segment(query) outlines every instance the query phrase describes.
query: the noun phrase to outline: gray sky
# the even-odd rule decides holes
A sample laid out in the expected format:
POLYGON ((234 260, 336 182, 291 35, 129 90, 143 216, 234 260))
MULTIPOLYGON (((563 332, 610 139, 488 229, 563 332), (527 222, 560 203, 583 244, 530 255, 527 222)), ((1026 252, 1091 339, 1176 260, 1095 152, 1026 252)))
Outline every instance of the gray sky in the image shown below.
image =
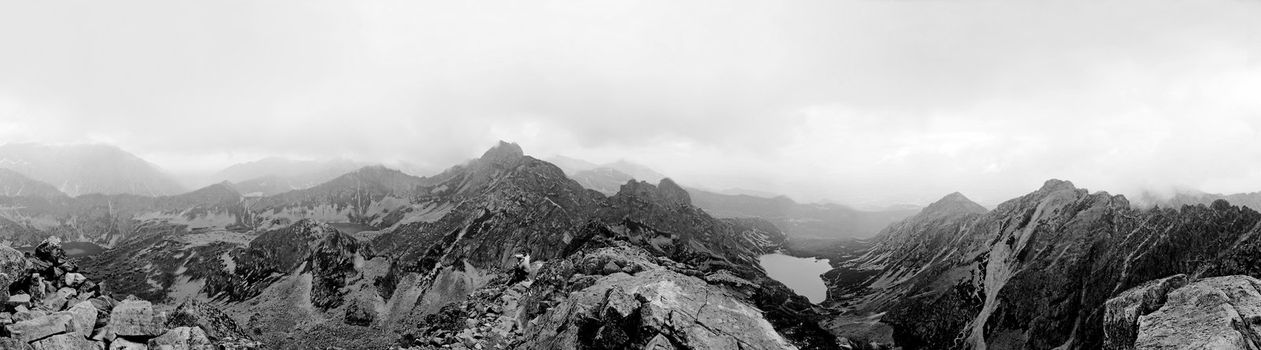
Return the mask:
POLYGON ((720 1, 602 2, 586 1, 151 1, 5 1, 0 7, 0 141, 105 142, 118 145, 175 172, 207 171, 265 156, 328 157, 450 165, 476 155, 499 139, 515 141, 541 159, 557 153, 599 162, 623 158, 651 166, 683 183, 715 188, 737 187, 785 193, 800 199, 871 205, 927 202, 957 189, 981 202, 996 202, 1036 189, 1047 177, 1065 178, 1092 189, 1120 192, 1181 186, 1215 192, 1261 191, 1261 2, 1253 1, 720 1))

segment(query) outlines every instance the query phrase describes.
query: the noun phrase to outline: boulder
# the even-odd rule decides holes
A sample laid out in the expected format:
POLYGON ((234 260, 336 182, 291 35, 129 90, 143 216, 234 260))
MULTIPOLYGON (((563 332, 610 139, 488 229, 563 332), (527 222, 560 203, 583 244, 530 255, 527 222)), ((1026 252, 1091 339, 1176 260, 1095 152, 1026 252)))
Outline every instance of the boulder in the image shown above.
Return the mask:
POLYGON ((39 259, 50 263, 53 265, 60 265, 62 262, 67 260, 65 253, 61 246, 61 238, 54 236, 49 236, 35 248, 35 257, 39 259))
POLYGON ((44 311, 40 310, 21 310, 13 314, 13 321, 17 322, 30 320, 46 316, 48 313, 44 311))
POLYGON ((18 306, 24 306, 30 304, 31 296, 28 294, 18 294, 14 295, 10 295, 6 303, 9 305, 17 307, 18 306))
POLYGON ((1168 293, 1187 284, 1188 276, 1180 274, 1152 281, 1123 292, 1105 303, 1104 328, 1104 349, 1112 350, 1131 349, 1137 334, 1139 317, 1146 315, 1157 310, 1165 304, 1168 293))
POLYGON ((66 313, 72 316, 72 323, 76 332, 82 337, 87 338, 91 335, 96 323, 98 315, 98 311, 94 305, 90 302, 85 301, 74 305, 66 313))
POLYGON ((361 326, 370 326, 375 320, 377 316, 376 310, 370 301, 363 298, 356 298, 347 307, 345 311, 344 320, 346 324, 361 326))
POLYGON ((155 314, 152 305, 149 301, 130 298, 115 305, 110 313, 109 326, 116 335, 126 337, 155 337, 163 334, 165 330, 161 321, 155 318, 155 314))
POLYGON ((28 350, 32 349, 30 344, 14 338, 0 338, 0 349, 11 350, 28 350))
POLYGON ((33 350, 77 350, 104 349, 104 343, 90 340, 87 339, 74 333, 67 333, 53 336, 31 343, 33 350))
POLYGON ((97 318, 95 327, 99 328, 107 325, 110 319, 113 308, 117 305, 118 302, 107 296, 99 296, 87 300, 97 309, 97 318))
POLYGON ((45 297, 42 301, 43 306, 47 309, 53 311, 63 310, 70 298, 77 294, 77 291, 71 288, 61 288, 55 292, 45 296, 45 297))
POLYGON ((213 350, 214 347, 204 331, 198 327, 176 327, 156 338, 150 339, 147 346, 152 349, 171 350, 213 350))
POLYGON ((11 247, 0 245, 0 273, 6 274, 11 277, 24 276, 28 274, 28 271, 31 267, 30 263, 23 253, 11 247))
POLYGON ((66 333, 70 333, 75 331, 72 321, 72 316, 67 313, 57 313, 15 323, 5 327, 11 336, 24 342, 31 342, 54 335, 66 333))
POLYGON ((63 277, 63 281, 65 285, 69 287, 76 288, 83 284, 87 279, 84 275, 77 273, 66 273, 63 277))
POLYGON ((180 304, 167 320, 166 327, 170 328, 187 327, 199 327, 209 339, 217 341, 236 339, 246 339, 250 338, 242 328, 230 317, 220 310, 208 304, 190 299, 180 304))

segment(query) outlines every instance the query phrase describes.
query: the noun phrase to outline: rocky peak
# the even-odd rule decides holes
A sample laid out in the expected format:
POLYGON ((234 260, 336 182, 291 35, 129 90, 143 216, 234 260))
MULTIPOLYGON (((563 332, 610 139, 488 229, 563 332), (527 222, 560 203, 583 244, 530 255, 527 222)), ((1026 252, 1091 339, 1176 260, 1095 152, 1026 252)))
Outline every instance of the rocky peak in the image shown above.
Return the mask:
POLYGON ((922 211, 924 213, 936 213, 945 214, 952 213, 956 214, 981 213, 988 212, 984 207, 972 201, 962 194, 957 191, 946 196, 931 204, 922 211))
POLYGON ((662 198, 672 203, 676 203, 684 205, 690 205, 691 201, 689 193, 675 182, 668 178, 663 178, 657 186, 659 192, 662 198))
POLYGON ((499 143, 484 153, 480 159, 482 162, 486 162, 494 164, 507 164, 524 156, 522 148, 515 143, 510 143, 503 141, 499 141, 499 143))
POLYGON ((1045 181, 1043 185, 1039 190, 1039 192, 1051 192, 1063 190, 1075 190, 1077 189, 1072 182, 1064 180, 1054 179, 1050 179, 1045 181))
POLYGON ((691 205, 690 195, 685 190, 669 179, 663 179, 656 187, 648 182, 632 180, 621 186, 617 195, 622 196, 628 196, 663 205, 691 205))

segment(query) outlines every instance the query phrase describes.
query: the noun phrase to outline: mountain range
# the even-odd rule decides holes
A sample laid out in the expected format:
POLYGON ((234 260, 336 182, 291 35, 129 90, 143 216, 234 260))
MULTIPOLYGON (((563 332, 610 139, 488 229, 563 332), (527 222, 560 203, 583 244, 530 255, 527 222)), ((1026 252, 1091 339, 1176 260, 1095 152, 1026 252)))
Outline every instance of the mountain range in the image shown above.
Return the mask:
POLYGON ((629 177, 611 194, 585 185, 554 164, 528 156, 518 145, 501 142, 478 158, 424 178, 382 166, 363 166, 317 184, 271 194, 244 193, 237 183, 226 181, 177 195, 85 194, 70 196, 16 171, 0 171, 0 241, 28 252, 0 248, 1 308, 0 345, 21 348, 124 348, 133 344, 298 349, 314 348, 717 349, 1153 349, 1198 348, 1253 349, 1260 345, 1261 285, 1261 213, 1219 198, 1207 203, 1135 207, 1124 196, 1088 191, 1063 180, 1050 180, 1032 192, 988 209, 955 192, 919 210, 877 217, 841 206, 799 204, 788 198, 722 194, 686 188, 666 177, 652 183, 629 177), (833 268, 822 276, 828 290, 826 301, 816 305, 766 274, 757 257, 773 252, 828 257, 833 268), (861 230, 876 231, 866 240, 834 239, 861 230), (810 238, 833 240, 796 247, 810 238), (87 244, 91 253, 72 253, 87 244))
POLYGON ((130 194, 152 196, 177 194, 186 191, 175 179, 151 163, 115 147, 106 145, 80 145, 58 146, 35 144, 11 143, 0 145, 0 169, 7 169, 53 186, 64 194, 72 196, 91 193, 106 194, 130 194))

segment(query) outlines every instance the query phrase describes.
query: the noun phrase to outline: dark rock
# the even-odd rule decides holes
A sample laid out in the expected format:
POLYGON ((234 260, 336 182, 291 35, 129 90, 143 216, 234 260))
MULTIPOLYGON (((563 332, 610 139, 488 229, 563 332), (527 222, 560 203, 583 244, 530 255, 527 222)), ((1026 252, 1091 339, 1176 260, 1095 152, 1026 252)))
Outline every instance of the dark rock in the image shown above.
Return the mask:
POLYGON ((23 253, 17 250, 7 246, 0 246, 0 301, 7 299, 11 284, 17 281, 17 278, 29 275, 30 264, 23 253))
POLYGON ((342 289, 346 284, 348 280, 357 274, 354 263, 361 245, 354 237, 335 231, 326 234, 311 254, 310 263, 313 275, 312 304, 325 309, 336 307, 342 305, 342 289))
POLYGON ((105 296, 95 297, 88 300, 97 310, 97 319, 95 325, 97 328, 105 326, 109 322, 113 308, 117 305, 117 301, 105 296))
POLYGON ((364 300, 363 298, 359 298, 350 303, 345 310, 344 319, 346 324, 361 326, 370 326, 377 319, 376 311, 370 300, 364 300))
POLYGON ((34 256, 38 259, 42 260, 56 266, 67 260, 65 253, 61 246, 61 238, 54 236, 50 236, 38 245, 36 246, 34 256))

